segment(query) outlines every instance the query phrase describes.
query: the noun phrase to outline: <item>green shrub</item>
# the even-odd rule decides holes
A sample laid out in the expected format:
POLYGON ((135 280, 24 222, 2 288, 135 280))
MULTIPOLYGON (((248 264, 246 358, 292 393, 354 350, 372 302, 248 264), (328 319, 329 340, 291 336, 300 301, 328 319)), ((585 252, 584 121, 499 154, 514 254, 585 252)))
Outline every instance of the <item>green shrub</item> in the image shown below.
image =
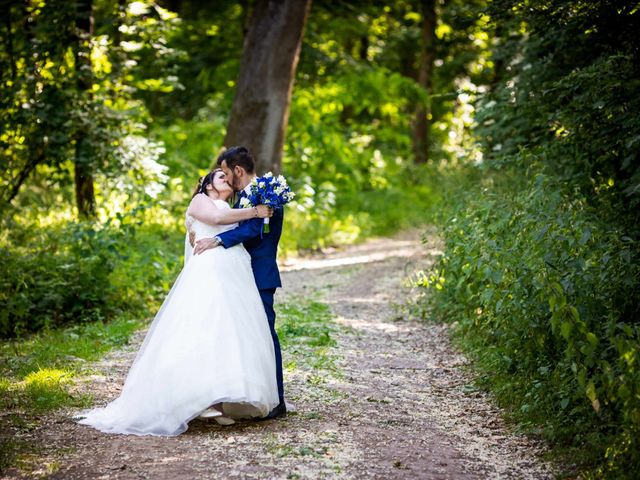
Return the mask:
POLYGON ((4 245, 0 248, 0 263, 3 271, 0 277, 0 336, 7 337, 52 326, 103 318, 114 309, 113 290, 108 280, 114 268, 117 256, 116 245, 117 240, 109 230, 97 230, 92 226, 79 223, 72 223, 61 229, 43 231, 41 235, 25 236, 16 246, 4 245))
POLYGON ((513 406, 515 418, 528 427, 542 426, 543 433, 557 444, 573 448, 587 456, 585 461, 600 465, 599 475, 622 477, 640 466, 640 443, 640 342, 639 311, 640 251, 637 243, 622 230, 602 221, 581 199, 571 199, 562 193, 566 188, 544 174, 538 174, 515 194, 511 189, 474 191, 460 202, 444 227, 445 251, 434 274, 422 278, 421 285, 432 287, 430 306, 438 316, 457 323, 461 342, 478 360, 487 382, 504 402, 513 406))
POLYGON ((173 227, 155 224, 139 226, 129 224, 121 215, 119 225, 109 222, 104 224, 76 222, 40 229, 15 225, 11 228, 11 235, 0 244, 0 338, 14 337, 46 328, 110 319, 121 313, 147 315, 167 293, 181 265, 182 243, 173 227))

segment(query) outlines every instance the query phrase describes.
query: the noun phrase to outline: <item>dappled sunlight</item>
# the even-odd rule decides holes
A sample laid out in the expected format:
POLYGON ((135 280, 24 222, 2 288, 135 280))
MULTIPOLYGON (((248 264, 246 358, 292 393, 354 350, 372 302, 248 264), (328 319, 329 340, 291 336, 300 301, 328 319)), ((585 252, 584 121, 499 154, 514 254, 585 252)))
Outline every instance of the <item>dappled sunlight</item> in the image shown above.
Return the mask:
POLYGON ((304 269, 313 269, 330 268, 351 265, 371 263, 385 260, 391 257, 407 257, 416 254, 417 247, 413 248, 409 248, 390 251, 382 251, 372 252, 366 255, 359 255, 341 258, 315 259, 301 260, 295 261, 291 264, 285 264, 282 269, 284 271, 292 271, 304 269))
POLYGON ((416 237, 408 239, 373 239, 361 245, 350 246, 347 250, 334 249, 328 250, 324 257, 313 257, 309 258, 301 257, 289 258, 282 263, 281 271, 314 270, 372 263, 384 261, 393 258, 408 258, 424 254, 436 256, 443 254, 438 248, 427 248, 417 239, 417 233, 404 234, 416 237))
POLYGON ((391 334, 392 333, 404 332, 415 329, 415 326, 405 323, 399 322, 395 323, 381 322, 379 318, 371 317, 373 318, 353 318, 341 316, 336 318, 336 322, 356 330, 371 331, 377 331, 391 334))
MULTIPOLYGON (((380 298, 358 297, 350 297, 349 300, 350 302, 358 304, 384 304, 388 303, 388 299, 384 298, 380 298)), ((332 302, 327 302, 330 303, 332 302)))
POLYGON ((24 380, 26 387, 47 388, 57 387, 60 385, 69 382, 72 375, 72 373, 66 370, 43 368, 45 369, 40 368, 38 371, 32 372, 27 375, 24 380))

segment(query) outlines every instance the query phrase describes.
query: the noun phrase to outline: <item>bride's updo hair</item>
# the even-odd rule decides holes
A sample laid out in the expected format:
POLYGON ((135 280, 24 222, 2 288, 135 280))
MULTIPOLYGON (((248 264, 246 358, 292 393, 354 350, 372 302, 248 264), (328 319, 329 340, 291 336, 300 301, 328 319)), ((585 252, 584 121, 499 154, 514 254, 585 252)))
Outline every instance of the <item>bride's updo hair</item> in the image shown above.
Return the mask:
POLYGON ((213 182, 214 182, 215 177, 218 172, 222 172, 222 168, 215 168, 205 176, 200 178, 196 187, 193 193, 192 198, 196 196, 197 194, 202 193, 206 194, 206 188, 209 184, 217 194, 219 191, 215 187, 213 182))

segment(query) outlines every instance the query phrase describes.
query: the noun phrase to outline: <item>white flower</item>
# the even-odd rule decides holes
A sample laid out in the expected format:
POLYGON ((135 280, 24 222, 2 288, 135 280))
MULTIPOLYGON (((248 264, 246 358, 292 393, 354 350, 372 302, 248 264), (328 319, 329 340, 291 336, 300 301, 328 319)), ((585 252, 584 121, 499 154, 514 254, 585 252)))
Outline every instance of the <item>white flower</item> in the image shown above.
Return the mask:
POLYGON ((240 200, 240 206, 243 208, 248 208, 252 206, 251 203, 249 199, 245 197, 242 197, 240 200))
POLYGON ((263 182, 259 182, 258 185, 259 188, 264 188, 265 186, 265 182, 261 181, 263 182))
POLYGON ((119 44, 123 50, 127 52, 133 52, 139 50, 144 46, 141 42, 127 41, 123 41, 119 44))
POLYGON ((273 177, 273 173, 271 172, 267 172, 264 176, 265 178, 269 178, 273 177))

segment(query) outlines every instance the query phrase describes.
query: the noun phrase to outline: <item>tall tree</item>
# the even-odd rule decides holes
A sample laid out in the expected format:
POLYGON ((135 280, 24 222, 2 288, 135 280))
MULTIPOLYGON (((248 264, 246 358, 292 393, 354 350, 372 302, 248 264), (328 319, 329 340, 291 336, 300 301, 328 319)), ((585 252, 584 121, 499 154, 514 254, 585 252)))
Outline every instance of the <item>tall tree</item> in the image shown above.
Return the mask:
POLYGON ((418 77, 418 82, 428 95, 428 99, 426 104, 420 104, 417 109, 414 121, 412 136, 414 156, 417 163, 426 163, 429 159, 429 129, 430 121, 429 117, 431 112, 430 103, 430 98, 433 88, 432 78, 433 74, 435 55, 435 43, 436 17, 435 0, 424 0, 421 2, 422 24, 421 47, 419 56, 418 77))
POLYGON ((280 172, 283 145, 288 120, 292 89, 305 25, 312 0, 257 0, 245 38, 238 82, 226 136, 224 142, 225 146, 242 145, 250 149, 254 155, 260 169, 280 172))
POLYGON ((0 129, 2 133, 0 141, 0 212, 4 212, 19 193, 28 179, 41 164, 58 165, 67 159, 66 152, 70 143, 66 125, 70 123, 66 107, 69 96, 64 95, 69 69, 65 63, 65 56, 74 29, 75 7, 5 0, 0 0, 0 10, 5 13, 0 42, 0 129))
MULTIPOLYGON (((92 0, 78 0, 76 16, 77 40, 75 52, 75 60, 78 93, 84 98, 83 104, 90 104, 92 71, 90 42, 93 30, 92 0)), ((96 206, 92 162, 93 158, 91 140, 83 129, 78 128, 75 138, 76 143, 75 158, 75 189, 76 203, 79 215, 86 218, 94 216, 96 206)))

